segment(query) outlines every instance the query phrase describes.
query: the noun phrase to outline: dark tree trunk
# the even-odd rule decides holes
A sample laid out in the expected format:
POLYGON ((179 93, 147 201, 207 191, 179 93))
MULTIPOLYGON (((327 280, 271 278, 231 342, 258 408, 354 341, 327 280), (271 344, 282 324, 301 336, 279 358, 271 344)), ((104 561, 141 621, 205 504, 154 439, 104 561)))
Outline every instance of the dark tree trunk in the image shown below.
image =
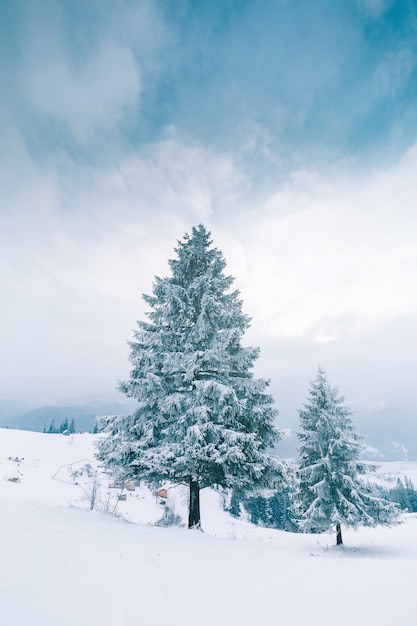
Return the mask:
POLYGON ((336 523, 337 545, 341 545, 343 544, 341 526, 340 521, 336 523))
POLYGON ((194 528, 201 529, 200 508, 200 488, 197 480, 190 479, 189 485, 190 487, 189 514, 188 528, 194 528))

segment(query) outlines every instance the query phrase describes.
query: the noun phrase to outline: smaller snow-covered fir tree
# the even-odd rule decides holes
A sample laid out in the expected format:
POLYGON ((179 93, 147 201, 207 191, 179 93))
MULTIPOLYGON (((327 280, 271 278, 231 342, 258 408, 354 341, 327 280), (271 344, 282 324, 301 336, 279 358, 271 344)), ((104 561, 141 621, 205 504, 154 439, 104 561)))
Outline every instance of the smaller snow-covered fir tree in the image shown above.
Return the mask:
POLYGON ((294 509, 300 520, 301 528, 306 531, 321 532, 336 526, 337 545, 342 544, 341 523, 353 527, 393 523, 399 514, 396 506, 381 498, 375 488, 360 478, 371 469, 358 459, 362 449, 362 438, 354 432, 351 411, 344 404, 344 398, 339 395, 338 390, 328 384, 325 371, 320 367, 317 376, 311 385, 308 401, 299 412, 301 432, 297 434, 301 444, 299 448, 300 460, 297 476, 297 489, 294 509))

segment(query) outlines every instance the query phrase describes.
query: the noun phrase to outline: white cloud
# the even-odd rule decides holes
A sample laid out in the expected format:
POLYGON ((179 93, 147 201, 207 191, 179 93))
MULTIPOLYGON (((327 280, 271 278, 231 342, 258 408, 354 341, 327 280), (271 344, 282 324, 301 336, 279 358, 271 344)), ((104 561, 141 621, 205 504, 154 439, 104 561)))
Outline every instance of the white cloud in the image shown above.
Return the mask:
POLYGON ((171 137, 146 149, 146 154, 131 156, 120 161, 118 167, 81 168, 70 162, 59 165, 59 174, 39 169, 27 154, 20 154, 14 177, 8 180, 8 211, 0 212, 0 283, 4 301, 1 313, 0 341, 8 358, 0 369, 5 393, 21 380, 17 373, 25 361, 25 377, 31 370, 25 393, 29 394, 52 388, 62 395, 87 392, 97 384, 114 386, 116 379, 123 376, 128 367, 126 341, 131 338, 135 320, 143 318, 145 306, 141 298, 142 291, 150 293, 154 276, 168 274, 168 261, 179 238, 194 225, 213 216, 216 198, 230 198, 234 193, 240 175, 231 158, 171 137), (25 173, 25 185, 18 184, 22 169, 25 173), (80 366, 89 375, 79 377, 80 366))
POLYGON ((393 3, 393 0, 357 0, 357 3, 360 9, 362 9, 367 16, 372 19, 376 20, 380 19, 393 3))
POLYGON ((137 105, 140 92, 140 76, 131 51, 115 43, 108 43, 98 49, 82 63, 76 63, 65 55, 39 56, 29 74, 24 77, 25 90, 34 110, 39 114, 50 116, 65 125, 77 141, 83 144, 90 140, 93 133, 98 131, 105 132, 118 124, 128 109, 137 105))
POLYGON ((417 148, 408 152, 398 164, 386 170, 361 175, 304 171, 294 174, 282 188, 258 206, 243 200, 249 182, 231 155, 218 153, 185 141, 172 129, 165 139, 119 161, 118 167, 85 168, 70 162, 56 170, 42 170, 20 150, 16 176, 7 179, 7 210, 0 217, 0 280, 3 297, 1 335, 2 350, 9 355, 0 371, 5 393, 24 378, 27 391, 52 388, 62 395, 86 393, 99 385, 110 387, 128 371, 126 340, 130 338, 136 319, 143 319, 145 307, 140 293, 149 292, 155 275, 166 276, 176 241, 201 220, 212 230, 214 242, 225 254, 228 272, 235 276, 244 302, 244 311, 253 317, 251 333, 264 343, 279 340, 343 341, 351 335, 417 312, 415 285, 417 258, 415 243, 417 193, 413 177, 417 164, 417 148), (18 378, 24 362, 24 377, 18 378), (20 183, 22 171, 26 185, 20 183))
POLYGON ((414 51, 407 48, 402 48, 387 53, 381 60, 375 72, 374 79, 374 87, 378 97, 395 96, 396 92, 407 84, 417 64, 417 56, 414 51))
POLYGON ((352 332, 366 329, 379 322, 417 312, 417 294, 414 288, 417 265, 417 249, 415 245, 417 191, 415 185, 415 172, 417 165, 417 150, 413 149, 395 167, 365 176, 341 176, 330 179, 323 175, 301 172, 293 176, 286 187, 270 198, 253 224, 245 245, 245 266, 242 278, 242 290, 251 308, 252 313, 267 334, 278 337, 309 337, 319 341, 333 340, 352 332))

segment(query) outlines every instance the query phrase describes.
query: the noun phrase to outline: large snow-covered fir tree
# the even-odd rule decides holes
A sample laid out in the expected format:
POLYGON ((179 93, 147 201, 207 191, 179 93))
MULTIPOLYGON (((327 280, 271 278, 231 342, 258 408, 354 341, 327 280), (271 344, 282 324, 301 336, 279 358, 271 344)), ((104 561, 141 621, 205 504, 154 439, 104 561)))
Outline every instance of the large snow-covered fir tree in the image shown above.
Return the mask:
POLYGON ((201 224, 177 243, 175 259, 169 261, 172 276, 154 279, 153 295, 143 295, 150 309, 147 315, 148 321, 140 321, 131 344, 130 360, 133 367, 129 379, 119 385, 122 391, 139 402, 138 411, 127 418, 109 418, 105 430, 110 434, 99 442, 99 457, 107 467, 125 477, 136 477, 154 485, 162 480, 188 484, 190 488, 189 527, 200 526, 199 492, 201 488, 216 485, 242 490, 252 485, 271 485, 279 476, 281 465, 267 450, 278 441, 280 436, 274 425, 276 414, 266 380, 253 378, 252 370, 260 349, 241 346, 241 339, 251 320, 243 313, 238 291, 230 289, 234 279, 224 274, 225 262, 222 253, 212 246, 211 235, 201 224))
POLYGON ((330 386, 324 370, 320 367, 316 378, 311 384, 308 401, 299 412, 301 431, 298 435, 300 460, 297 475, 297 489, 294 509, 301 520, 301 528, 306 531, 321 532, 336 526, 337 545, 342 544, 341 523, 354 527, 361 525, 372 526, 379 524, 391 524, 399 514, 395 505, 381 498, 373 486, 363 480, 362 476, 368 472, 370 467, 358 459, 363 448, 362 438, 354 432, 351 410, 344 405, 344 398, 340 396, 337 389, 330 386))

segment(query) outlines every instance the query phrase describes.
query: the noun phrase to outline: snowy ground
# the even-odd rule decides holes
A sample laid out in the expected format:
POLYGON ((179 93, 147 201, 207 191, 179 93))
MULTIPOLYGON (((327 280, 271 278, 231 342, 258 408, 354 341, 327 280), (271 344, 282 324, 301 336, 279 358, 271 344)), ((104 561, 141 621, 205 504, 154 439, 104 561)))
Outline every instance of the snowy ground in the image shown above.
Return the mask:
MULTIPOLYGON (((399 527, 344 531, 345 547, 335 548, 333 535, 301 535, 260 528, 234 519, 222 511, 218 494, 208 489, 202 492, 202 515, 205 534, 178 528, 160 528, 150 525, 162 516, 163 508, 149 491, 141 489, 126 493, 126 501, 117 502, 118 490, 108 490, 108 480, 101 476, 98 503, 102 511, 89 511, 95 469, 93 435, 61 436, 0 429, 0 592, 2 623, 17 626, 122 626, 127 625, 212 626, 281 625, 288 626, 417 626, 417 515, 409 515, 399 527), (103 512, 116 504, 119 517, 103 512)), ((179 487, 168 492, 171 505, 182 516, 185 511, 185 495, 179 487)), ((386 474, 416 476, 416 466, 389 464, 386 474)))

